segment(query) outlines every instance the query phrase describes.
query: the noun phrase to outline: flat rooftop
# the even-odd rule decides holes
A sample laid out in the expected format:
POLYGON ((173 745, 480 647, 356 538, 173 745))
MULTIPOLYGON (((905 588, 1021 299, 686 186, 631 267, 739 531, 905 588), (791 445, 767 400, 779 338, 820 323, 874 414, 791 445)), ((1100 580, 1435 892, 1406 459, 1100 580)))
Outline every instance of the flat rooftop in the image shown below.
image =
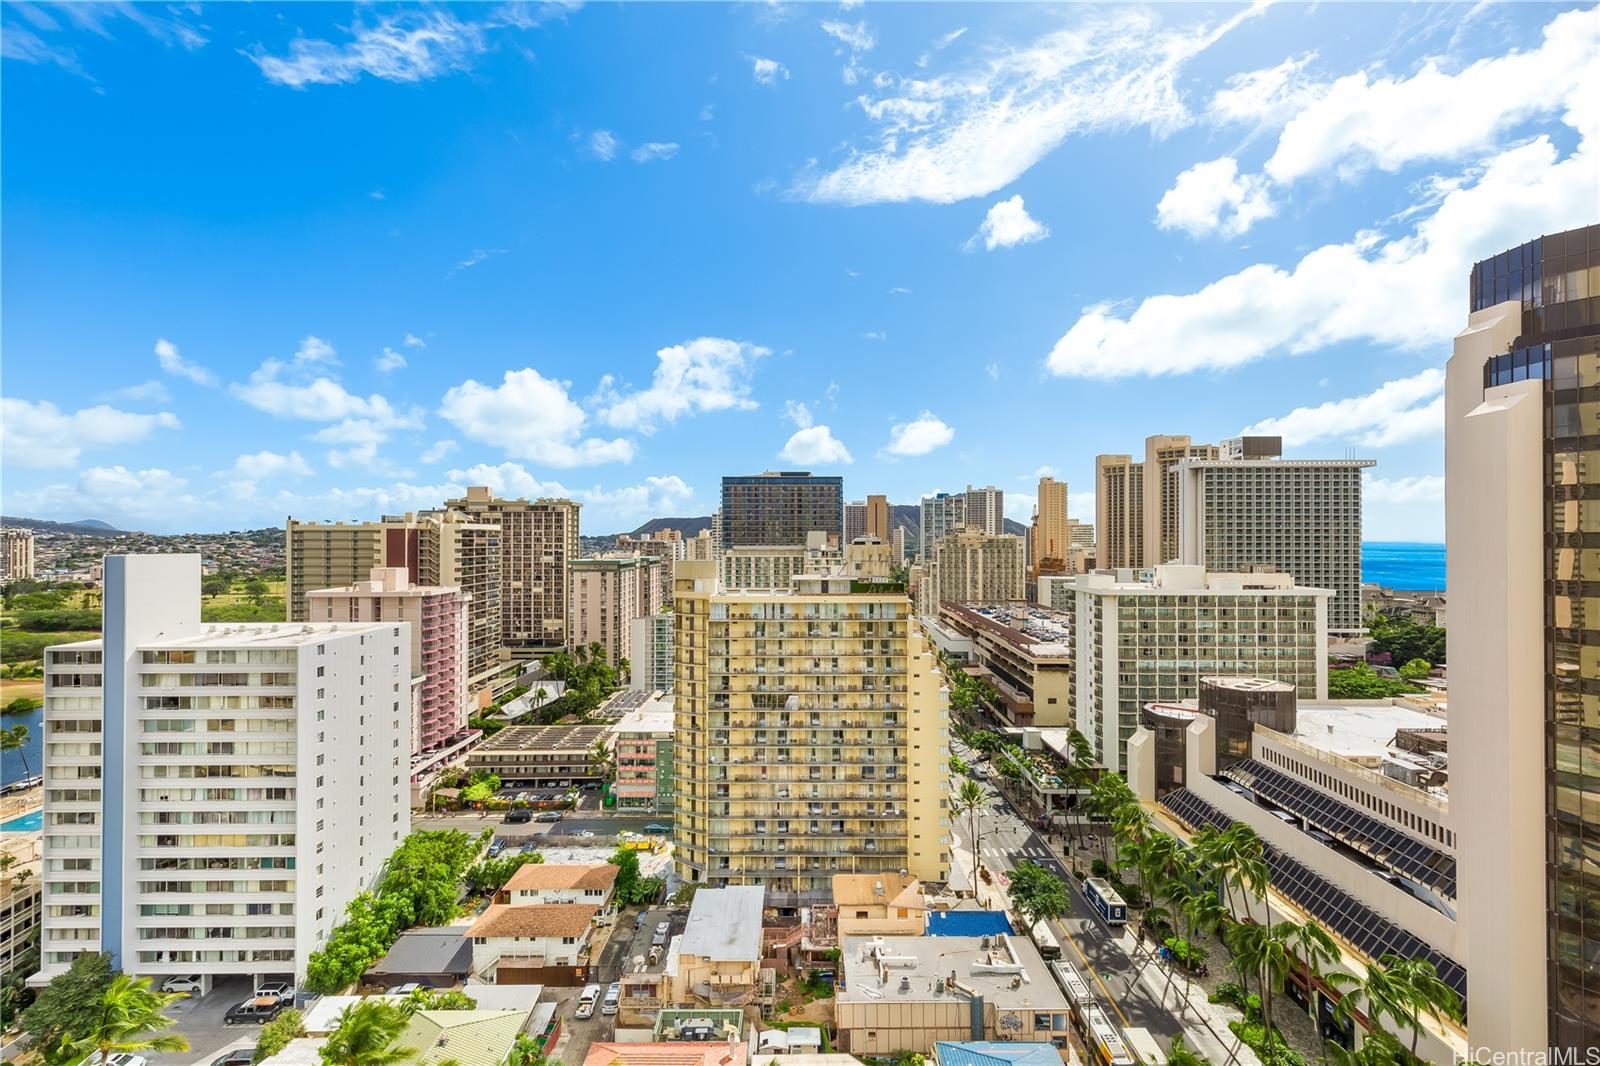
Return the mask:
POLYGON ((1023 602, 999 604, 973 603, 941 603, 941 609, 948 610, 956 617, 1036 658, 1068 657, 1071 653, 1070 637, 1071 629, 1065 612, 1023 602))
POLYGON ((845 987, 837 991, 838 1002, 856 1003, 969 1001, 975 993, 995 1008, 1065 1011, 1068 1003, 1033 944, 1018 936, 972 937, 897 937, 845 937, 841 946, 845 987), (952 971, 955 975, 955 987, 945 985, 952 971))
POLYGON ((261 647, 296 647, 316 643, 332 637, 358 635, 392 630, 398 622, 283 622, 274 623, 204 623, 191 632, 141 644, 141 648, 159 649, 261 647))
POLYGON ((509 726, 485 741, 472 753, 480 757, 488 753, 507 751, 588 751, 608 734, 609 728, 603 725, 580 725, 552 726, 509 726))
POLYGON ((1347 704, 1302 702, 1297 705, 1295 739, 1309 746, 1355 761, 1375 762, 1390 754, 1390 746, 1397 731, 1404 729, 1438 729, 1446 724, 1446 719, 1391 704, 1347 704))
POLYGON ((644 733, 671 734, 675 729, 674 696, 664 692, 641 692, 633 693, 643 699, 631 702, 620 718, 610 728, 613 733, 644 733))
POLYGON ((694 896, 685 930, 678 947, 678 953, 718 961, 748 962, 761 958, 762 915, 766 888, 759 886, 733 886, 719 889, 700 889, 694 896))

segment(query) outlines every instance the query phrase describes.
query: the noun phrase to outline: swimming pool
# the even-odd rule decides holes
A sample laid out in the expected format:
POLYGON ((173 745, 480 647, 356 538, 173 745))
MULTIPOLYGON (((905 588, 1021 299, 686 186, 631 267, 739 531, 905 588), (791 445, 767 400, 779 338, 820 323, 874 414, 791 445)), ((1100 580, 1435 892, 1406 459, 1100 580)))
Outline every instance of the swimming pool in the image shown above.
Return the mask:
POLYGON ((0 833, 7 832, 33 832, 42 829, 43 821, 42 810, 37 810, 28 814, 0 823, 0 833))

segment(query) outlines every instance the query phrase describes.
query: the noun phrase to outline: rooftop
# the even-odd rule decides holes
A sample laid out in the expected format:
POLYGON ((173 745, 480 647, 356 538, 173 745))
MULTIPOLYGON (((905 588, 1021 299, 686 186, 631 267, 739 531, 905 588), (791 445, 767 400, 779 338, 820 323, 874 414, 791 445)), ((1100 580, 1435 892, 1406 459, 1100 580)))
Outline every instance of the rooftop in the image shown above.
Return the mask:
POLYGON ((464 1063, 499 1063, 508 1055, 529 1016, 529 1011, 520 1009, 476 1010, 465 1011, 423 1010, 414 1013, 409 1024, 396 1041, 397 1046, 419 1049, 420 1055, 408 1062, 429 1066, 448 1060, 464 1063))
POLYGON ((583 1066, 744 1066, 746 1059, 746 1045, 721 1042, 655 1042, 649 1043, 613 1042, 597 1042, 590 1044, 583 1066))
POLYGON ((674 696, 664 692, 638 692, 635 694, 646 698, 628 710, 622 717, 610 727, 613 733, 640 733, 671 734, 675 727, 674 696))
POLYGON ((1358 762, 1377 763, 1390 753, 1390 746, 1398 731, 1436 729, 1445 725, 1445 719, 1389 703, 1313 704, 1302 702, 1297 705, 1295 738, 1308 746, 1358 762))
POLYGON ((1071 655, 1070 627, 1066 613, 1042 606, 1019 602, 1002 604, 968 603, 943 603, 939 608, 955 618, 1002 640, 1024 652, 1038 658, 1065 658, 1071 655))
POLYGON ((509 726, 482 742, 473 754, 480 756, 494 751, 559 751, 588 750, 606 737, 609 727, 601 725, 552 726, 509 726))
POLYGON ((1098 570, 1075 577, 1074 589, 1091 593, 1138 595, 1175 595, 1205 593, 1333 596, 1332 590, 1296 585, 1291 574, 1274 571, 1247 572, 1209 572, 1200 566, 1169 564, 1146 570, 1123 569, 1098 570))
POLYGON ((509 891, 559 890, 570 889, 608 889, 615 883, 620 868, 609 863, 587 865, 571 864, 546 864, 532 863, 519 867, 504 888, 509 891))
POLYGON ((1060 1052, 1048 1042, 998 1042, 984 1041, 952 1042, 940 1041, 935 1044, 935 1058, 939 1066, 1060 1066, 1062 1060, 1060 1052))
POLYGON ((951 909, 930 911, 928 917, 927 936, 972 938, 1003 933, 1010 935, 1013 929, 1005 913, 1000 911, 951 909))
POLYGON ((279 623, 203 623, 193 629, 160 639, 142 643, 139 647, 156 649, 191 648, 285 647, 296 647, 317 643, 332 637, 357 635, 391 630, 400 622, 311 622, 299 623, 283 622, 279 623))
POLYGON ((909 875, 887 872, 879 874, 835 874, 832 879, 832 891, 835 904, 841 906, 852 905, 856 906, 869 905, 921 909, 925 907, 919 879, 909 875))
POLYGON ((493 938, 516 937, 536 938, 580 936, 588 927, 599 908, 587 904, 567 903, 513 905, 495 904, 487 908, 467 931, 467 936, 474 938, 493 938))
POLYGON ((766 890, 759 886, 735 886, 723 888, 698 890, 692 902, 687 926, 678 946, 678 954, 720 961, 753 962, 761 957, 762 915, 766 890))
POLYGON ((951 996, 964 1001, 981 995, 986 1003, 998 1009, 1066 1011, 1068 1003, 1033 945, 1024 938, 1002 934, 990 937, 935 936, 882 938, 848 937, 843 940, 841 961, 846 985, 836 993, 840 1003, 909 1002, 934 1002, 951 996))
POLYGON ((402 933, 387 953, 367 972, 381 974, 437 974, 454 973, 465 975, 470 969, 471 947, 465 936, 465 930, 460 926, 411 929, 402 933))

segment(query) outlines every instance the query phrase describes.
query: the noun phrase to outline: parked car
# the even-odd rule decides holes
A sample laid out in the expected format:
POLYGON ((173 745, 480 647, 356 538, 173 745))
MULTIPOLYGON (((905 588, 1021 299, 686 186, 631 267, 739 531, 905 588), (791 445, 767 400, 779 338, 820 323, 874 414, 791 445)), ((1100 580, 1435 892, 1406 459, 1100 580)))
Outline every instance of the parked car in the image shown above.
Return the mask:
POLYGON ((211 1066, 249 1066, 253 1062, 256 1049, 252 1047, 233 1050, 212 1061, 211 1066))
POLYGON ((620 1002, 620 982, 613 982, 608 987, 601 1005, 601 1013, 608 1016, 617 1014, 620 1002))
POLYGON ((260 997, 276 997, 279 1002, 288 1005, 292 1005, 294 997, 294 990, 291 984, 283 982, 270 982, 257 986, 254 995, 260 997))
POLYGON ((503 819, 505 823, 514 824, 523 824, 532 821, 532 812, 526 808, 515 808, 508 811, 503 819))
POLYGON ((539 822, 558 822, 562 819, 562 815, 560 811, 544 811, 535 815, 534 821, 539 822))
POLYGON ((122 1052, 114 1052, 106 1059, 102 1059, 99 1052, 96 1052, 82 1062, 82 1066, 149 1066, 149 1060, 141 1055, 122 1052))
POLYGON ((502 838, 496 838, 491 844, 488 850, 488 856, 492 858, 497 856, 504 850, 507 842, 502 838))
POLYGON ((188 976, 175 976, 169 978, 161 984, 161 991, 169 993, 178 993, 186 995, 199 994, 203 988, 203 978, 199 975, 192 975, 188 976))
POLYGON ((532 840, 527 840, 522 843, 519 850, 524 853, 532 852, 536 850, 536 843, 532 840))
POLYGON ((228 1010, 223 1019, 225 1025, 248 1024, 263 1024, 276 1018, 284 1010, 284 1005, 274 996, 258 996, 246 1000, 228 1010))
POLYGON ((663 835, 671 832, 671 827, 658 822, 653 822, 643 826, 643 831, 648 834, 663 835))
POLYGON ((432 985, 427 982, 413 982, 394 987, 389 990, 390 994, 400 996, 405 996, 417 991, 425 989, 432 990, 432 985))
POLYGON ((635 925, 635 930, 641 929, 645 923, 647 916, 645 912, 641 912, 636 916, 635 925))
POLYGON ((590 984, 585 987, 580 995, 578 1006, 574 1014, 576 1020, 585 1020, 593 1016, 598 1001, 602 990, 599 984, 590 984))
POLYGON ((585 829, 577 831, 574 835, 579 838, 593 838, 596 834, 590 830, 585 829))

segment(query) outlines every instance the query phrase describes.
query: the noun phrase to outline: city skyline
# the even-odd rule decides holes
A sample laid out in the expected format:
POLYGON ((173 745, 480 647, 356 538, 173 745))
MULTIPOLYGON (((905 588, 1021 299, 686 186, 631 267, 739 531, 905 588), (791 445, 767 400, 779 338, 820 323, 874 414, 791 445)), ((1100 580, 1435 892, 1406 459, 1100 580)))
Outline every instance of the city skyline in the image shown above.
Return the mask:
POLYGON ((511 496, 568 495, 582 503, 585 532, 616 533, 654 516, 711 514, 722 474, 793 468, 844 477, 846 500, 881 492, 897 503, 989 483, 1006 492, 1006 517, 1026 523, 1041 472, 1069 482, 1071 517, 1093 521, 1094 458, 1169 432, 1210 444, 1246 431, 1284 436, 1286 458, 1376 457, 1363 500, 1367 540, 1443 540, 1443 368, 1470 264, 1532 237, 1592 222, 1596 19, 1582 7, 1053 9, 1015 6, 821 6, 125 9, 5 6, 6 247, 8 372, 4 398, 6 514, 171 532, 359 518, 436 506, 474 484, 511 496))

